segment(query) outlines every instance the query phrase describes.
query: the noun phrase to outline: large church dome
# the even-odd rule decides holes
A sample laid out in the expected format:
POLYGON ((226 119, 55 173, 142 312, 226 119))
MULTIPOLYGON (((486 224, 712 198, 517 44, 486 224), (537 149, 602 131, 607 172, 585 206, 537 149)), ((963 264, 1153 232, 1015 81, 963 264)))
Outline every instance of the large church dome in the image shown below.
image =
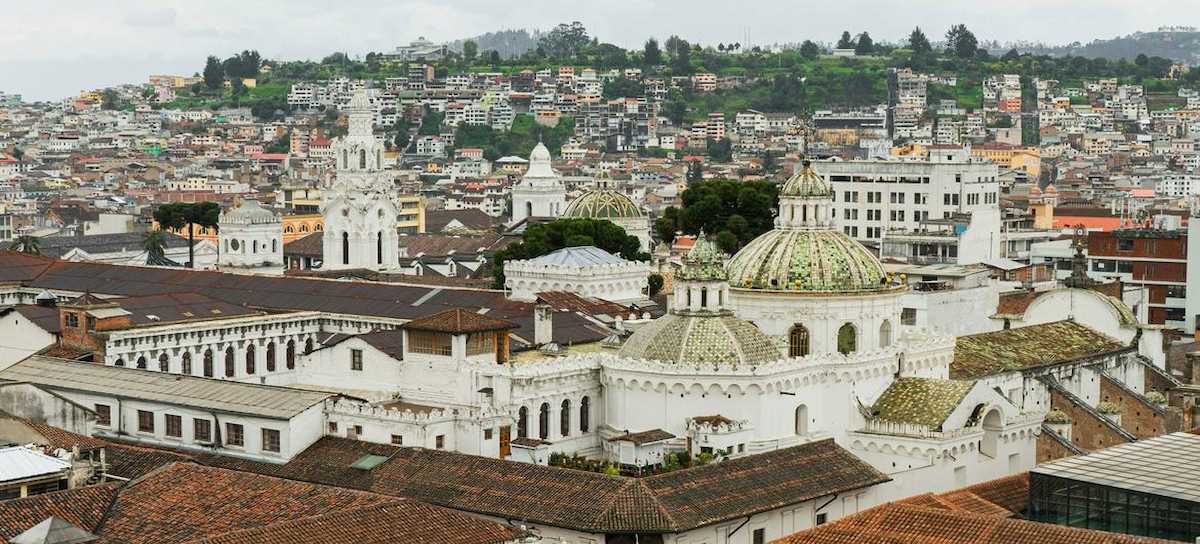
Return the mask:
POLYGON ((728 314, 710 316, 688 315, 671 313, 641 326, 624 344, 618 353, 622 358, 641 359, 688 366, 700 366, 719 365, 729 367, 750 366, 772 362, 784 358, 772 340, 751 323, 728 314))
POLYGON ((815 292, 835 292, 858 291, 891 288, 884 281, 885 273, 878 259, 859 243, 838 231, 819 231, 775 229, 759 236, 735 254, 728 264, 730 287, 815 292))
POLYGON ((722 268, 724 254, 701 233, 692 248, 682 261, 682 266, 676 275, 674 298, 670 313, 637 329, 621 348, 618 356, 689 366, 716 366, 733 367, 763 364, 781 359, 782 355, 771 339, 752 323, 735 317, 724 307, 728 289, 722 268))
POLYGON ((619 219, 644 217, 645 213, 627 196, 619 192, 608 189, 599 189, 590 191, 571 201, 563 213, 563 218, 619 219))
POLYGON ((852 292, 891 289, 879 260, 862 245, 833 226, 831 186, 814 172, 810 163, 805 161, 800 170, 781 187, 779 213, 776 219, 776 228, 757 237, 734 255, 727 265, 730 286, 734 288, 774 290, 800 292, 852 292))

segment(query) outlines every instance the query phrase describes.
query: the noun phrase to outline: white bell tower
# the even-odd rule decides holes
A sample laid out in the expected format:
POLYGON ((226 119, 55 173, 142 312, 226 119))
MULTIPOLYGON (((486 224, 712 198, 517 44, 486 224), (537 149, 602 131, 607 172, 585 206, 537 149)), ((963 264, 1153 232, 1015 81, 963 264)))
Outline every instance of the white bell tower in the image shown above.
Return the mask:
POLYGON ((530 217, 542 217, 557 218, 565 211, 565 189, 558 174, 552 169, 550 152, 540 141, 530 154, 529 166, 521 181, 512 188, 512 223, 517 223, 530 217))
POLYGON ((390 173, 383 169, 384 144, 373 133, 373 112, 365 88, 355 91, 348 106, 349 124, 348 134, 338 140, 334 147, 337 174, 322 190, 321 212, 324 218, 322 269, 367 269, 381 271, 393 271, 399 268, 399 256, 397 222, 400 209, 399 196, 390 173))

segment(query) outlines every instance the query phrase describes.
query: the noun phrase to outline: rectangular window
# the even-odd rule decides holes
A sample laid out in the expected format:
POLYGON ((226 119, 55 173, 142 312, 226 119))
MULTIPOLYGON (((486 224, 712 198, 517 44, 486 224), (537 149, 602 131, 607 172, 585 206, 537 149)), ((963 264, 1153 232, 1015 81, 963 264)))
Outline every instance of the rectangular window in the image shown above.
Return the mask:
POLYGON ((194 440, 198 442, 211 442, 212 439, 211 434, 211 423, 209 420, 201 419, 194 419, 193 428, 194 426, 194 440))
POLYGON ((242 424, 226 423, 226 438, 225 443, 229 446, 244 447, 244 428, 242 424))
POLYGON ((178 438, 182 438, 182 419, 180 415, 165 415, 165 435, 169 437, 178 438))
POLYGON ((65 327, 76 328, 79 326, 79 321, 78 314, 74 313, 65 313, 65 327))
POLYGON ((435 439, 435 447, 440 450, 444 448, 444 443, 445 435, 437 435, 435 439))
POLYGON ((361 436, 363 433, 363 429, 361 425, 354 425, 353 428, 353 432, 355 436, 356 437, 361 436))
POLYGON ((495 353, 495 333, 491 332, 483 332, 469 335, 467 341, 467 356, 495 353))
POLYGON ((262 447, 264 451, 278 453, 281 449, 280 431, 273 429, 264 429, 262 431, 262 447))
POLYGON ((403 445, 403 435, 393 434, 390 437, 390 443, 393 445, 403 445))
POLYGON ((328 432, 332 434, 334 434, 338 432, 338 423, 332 421, 328 423, 328 432))
POLYGON ((828 518, 827 513, 818 513, 816 516, 815 525, 822 525, 826 523, 828 518))
POLYGON ((363 365, 362 350, 358 349, 350 349, 351 359, 351 371, 362 371, 363 365))
POLYGON ((1134 239, 1118 239, 1118 251, 1133 251, 1134 247, 1134 239))
POLYGON ((761 528, 754 530, 752 536, 752 544, 765 544, 765 529, 761 528))
POLYGON ((137 412, 138 418, 138 432, 153 433, 154 431, 154 416, 152 412, 140 410, 137 412))
POLYGON ((97 415, 97 425, 106 426, 111 425, 111 409, 109 405, 96 404, 93 409, 97 415))
POLYGON ((901 321, 902 325, 912 326, 916 325, 917 312, 915 308, 903 308, 901 315, 901 321))
POLYGON ((489 428, 488 429, 484 429, 484 440, 491 440, 493 436, 493 429, 489 428))
POLYGON ((425 331, 419 331, 411 330, 406 334, 410 344, 409 349, 410 352, 444 356, 451 356, 451 336, 447 334, 425 331))

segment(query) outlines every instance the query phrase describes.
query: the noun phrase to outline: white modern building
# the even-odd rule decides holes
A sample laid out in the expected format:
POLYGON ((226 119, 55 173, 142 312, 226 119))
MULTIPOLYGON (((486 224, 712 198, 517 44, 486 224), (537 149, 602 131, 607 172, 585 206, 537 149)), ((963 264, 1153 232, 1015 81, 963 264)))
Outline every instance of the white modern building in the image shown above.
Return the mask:
POLYGON ((879 242, 888 230, 915 230, 923 220, 948 217, 952 214, 971 214, 977 211, 998 209, 999 196, 998 169, 996 164, 974 158, 963 148, 943 149, 931 149, 927 160, 826 161, 820 164, 820 174, 832 187, 834 194, 833 209, 837 223, 845 234, 859 241, 879 242))

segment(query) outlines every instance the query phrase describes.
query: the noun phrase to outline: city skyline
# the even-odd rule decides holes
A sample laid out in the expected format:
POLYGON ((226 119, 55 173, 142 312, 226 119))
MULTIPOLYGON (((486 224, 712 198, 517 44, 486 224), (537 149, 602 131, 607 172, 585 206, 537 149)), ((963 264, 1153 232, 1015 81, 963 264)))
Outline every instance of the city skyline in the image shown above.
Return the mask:
POLYGON ((384 52, 422 36, 441 43, 503 29, 549 29, 561 22, 582 21, 593 37, 628 48, 639 47, 649 36, 662 40, 673 34, 704 44, 738 41, 752 46, 805 41, 835 42, 842 31, 868 32, 878 41, 902 42, 913 27, 920 26, 937 41, 951 24, 964 23, 984 41, 1014 42, 1027 41, 1056 45, 1148 31, 1187 17, 1182 11, 1200 8, 1159 0, 1134 4, 1126 2, 1021 1, 1000 6, 940 6, 925 0, 913 3, 905 12, 883 15, 883 2, 862 0, 830 4, 758 2, 750 6, 706 3, 703 10, 677 1, 642 1, 621 5, 583 5, 538 1, 515 10, 472 0, 443 3, 414 2, 377 6, 367 2, 350 2, 333 9, 321 2, 257 3, 249 6, 222 0, 200 4, 131 2, 112 6, 69 1, 46 4, 22 2, 6 6, 11 20, 21 22, 0 38, 0 48, 25 53, 0 61, 0 89, 36 100, 58 99, 86 89, 143 80, 152 73, 192 74, 202 69, 204 57, 210 54, 223 58, 243 49, 257 49, 266 58, 288 60, 317 59, 338 50, 357 57, 371 51, 384 52), (792 16, 776 17, 780 10, 792 16))

